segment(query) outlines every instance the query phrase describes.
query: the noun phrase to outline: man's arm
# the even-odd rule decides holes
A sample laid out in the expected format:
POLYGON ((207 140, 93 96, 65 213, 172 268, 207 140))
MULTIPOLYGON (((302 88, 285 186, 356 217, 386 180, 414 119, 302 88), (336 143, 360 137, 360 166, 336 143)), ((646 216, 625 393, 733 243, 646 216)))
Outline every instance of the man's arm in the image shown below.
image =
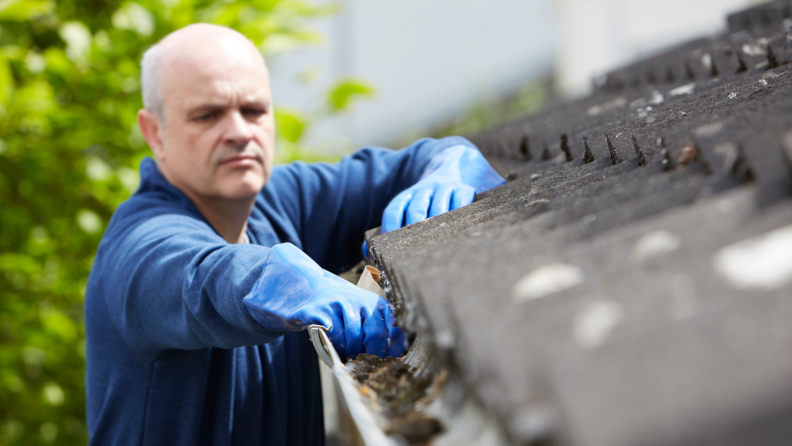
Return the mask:
POLYGON ((325 269, 337 273, 352 266, 360 260, 364 231, 381 225, 383 212, 391 200, 401 192, 417 183, 425 172, 432 158, 449 148, 463 146, 476 150, 472 143, 462 137, 449 137, 441 139, 422 139, 403 149, 395 151, 386 149, 369 148, 363 149, 337 163, 331 164, 318 163, 314 164, 297 163, 276 167, 270 181, 261 194, 266 206, 270 206, 289 218, 300 237, 305 252, 325 269))
POLYGON ((212 346, 226 348, 267 343, 284 333, 265 328, 251 317, 241 300, 253 287, 260 275, 269 249, 256 245, 229 245, 206 223, 178 208, 169 209, 158 206, 149 207, 145 201, 134 198, 119 208, 100 246, 89 281, 87 301, 93 298, 104 299, 111 318, 121 334, 132 348, 144 354, 153 354, 169 348, 189 350, 212 346))
POLYGON ((383 356, 387 354, 398 355, 404 350, 404 340, 400 330, 393 326, 393 313, 387 301, 324 271, 303 253, 290 244, 280 244, 270 248, 257 245, 228 244, 203 221, 178 208, 133 208, 138 201, 133 199, 119 210, 98 253, 89 283, 87 302, 103 298, 114 324, 130 346, 142 354, 151 357, 166 349, 190 350, 211 347, 229 348, 266 343, 288 331, 298 331, 313 323, 330 327, 329 335, 338 350, 350 358, 364 352, 383 356))

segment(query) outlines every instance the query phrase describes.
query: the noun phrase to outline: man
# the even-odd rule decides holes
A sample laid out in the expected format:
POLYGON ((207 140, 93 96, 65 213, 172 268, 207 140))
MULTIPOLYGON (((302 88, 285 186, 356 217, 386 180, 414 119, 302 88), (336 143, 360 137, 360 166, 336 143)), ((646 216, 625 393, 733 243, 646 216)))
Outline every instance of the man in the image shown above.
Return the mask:
POLYGON ((322 409, 316 355, 306 333, 300 330, 311 324, 324 324, 335 347, 348 358, 364 352, 381 356, 402 354, 406 346, 387 300, 349 284, 333 274, 359 262, 363 231, 381 224, 388 231, 470 203, 475 193, 504 183, 472 145, 464 139, 422 140, 403 150, 364 149, 338 163, 310 165, 299 163, 273 168, 274 126, 267 68, 253 44, 234 30, 200 23, 174 32, 145 54, 142 66, 144 106, 137 121, 157 160, 144 159, 140 165, 141 185, 135 195, 117 209, 100 245, 88 283, 85 305, 87 340, 87 418, 92 443, 149 445, 242 444, 293 445, 323 443, 322 409))

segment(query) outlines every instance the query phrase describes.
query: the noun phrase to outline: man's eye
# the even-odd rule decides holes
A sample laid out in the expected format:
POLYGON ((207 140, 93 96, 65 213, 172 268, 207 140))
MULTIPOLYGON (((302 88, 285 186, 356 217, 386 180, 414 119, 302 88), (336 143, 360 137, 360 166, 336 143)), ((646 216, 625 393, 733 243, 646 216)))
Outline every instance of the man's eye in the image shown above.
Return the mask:
POLYGON ((211 111, 213 112, 208 112, 198 116, 195 118, 197 121, 201 121, 204 122, 209 121, 213 119, 217 116, 217 112, 211 111))
POLYGON ((266 114, 266 110, 267 109, 250 107, 251 108, 245 108, 242 110, 244 115, 256 117, 266 114))

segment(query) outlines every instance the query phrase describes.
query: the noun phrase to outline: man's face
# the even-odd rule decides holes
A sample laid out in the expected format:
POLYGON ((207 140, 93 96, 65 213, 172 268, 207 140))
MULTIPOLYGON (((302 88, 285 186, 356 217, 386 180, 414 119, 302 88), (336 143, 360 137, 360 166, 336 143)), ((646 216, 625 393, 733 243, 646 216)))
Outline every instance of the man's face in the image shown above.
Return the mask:
POLYGON ((272 171, 274 150, 274 128, 268 72, 259 55, 233 41, 219 44, 223 48, 215 58, 203 55, 199 58, 177 57, 161 66, 161 90, 165 114, 165 124, 160 130, 161 147, 155 149, 159 165, 168 179, 192 198, 232 200, 250 198, 264 187, 272 171))

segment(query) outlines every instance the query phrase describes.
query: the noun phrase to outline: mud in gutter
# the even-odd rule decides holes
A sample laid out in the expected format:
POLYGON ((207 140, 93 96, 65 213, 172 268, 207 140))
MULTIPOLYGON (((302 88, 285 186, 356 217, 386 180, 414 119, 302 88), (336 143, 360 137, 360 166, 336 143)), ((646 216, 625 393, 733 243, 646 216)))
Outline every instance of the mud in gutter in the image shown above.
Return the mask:
MULTIPOLYGON (((357 395, 371 415, 360 419, 374 419, 390 444, 423 445, 443 446, 448 445, 484 445, 489 446, 510 445, 503 429, 484 409, 482 405, 468 389, 460 373, 447 352, 441 352, 434 343, 431 334, 418 327, 412 343, 406 354, 399 358, 384 358, 363 354, 352 360, 346 362, 344 367, 357 387, 357 395)), ((398 307, 405 304, 402 286, 398 293, 394 288, 397 281, 389 267, 380 262, 375 253, 373 261, 383 274, 383 285, 390 300, 398 307)), ((419 305, 410 305, 410 312, 397 311, 397 315, 421 311, 419 305)), ((400 325, 413 328, 423 324, 400 323, 400 325)), ((357 430, 370 430, 372 426, 356 426, 357 430)), ((370 231, 367 240, 379 232, 370 231)), ((353 414, 351 421, 358 424, 353 414)), ((341 400, 346 397, 339 393, 341 400)), ((351 405, 346 401, 342 401, 347 406, 351 405)))

